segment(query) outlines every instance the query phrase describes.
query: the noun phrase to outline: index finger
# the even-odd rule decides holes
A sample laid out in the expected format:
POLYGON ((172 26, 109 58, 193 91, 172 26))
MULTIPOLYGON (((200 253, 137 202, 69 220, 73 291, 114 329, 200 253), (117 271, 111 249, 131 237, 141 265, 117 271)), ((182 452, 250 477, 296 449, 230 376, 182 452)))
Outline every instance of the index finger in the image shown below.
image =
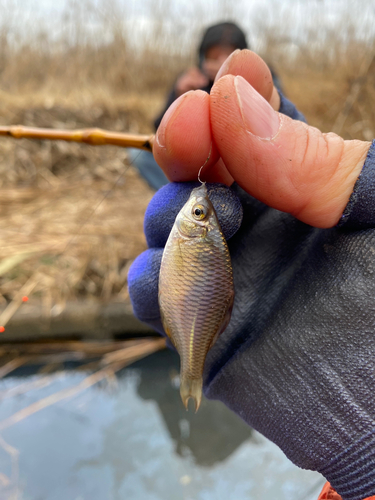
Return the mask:
MULTIPOLYGON (((167 176, 173 182, 183 182, 197 179, 199 168, 207 162, 205 166, 205 174, 217 163, 219 156, 212 138, 210 121, 209 96, 206 92, 198 90, 188 92, 177 99, 169 108, 164 116, 156 134, 153 152, 155 159, 167 176)), ((204 180, 219 182, 231 185, 232 179, 224 165, 220 165, 213 178, 204 176, 204 180)))
MULTIPOLYGON (((206 161, 212 147, 211 156, 202 173, 202 179, 212 182, 219 182, 229 185, 233 184, 233 178, 219 154, 218 149, 221 145, 213 140, 210 112, 210 105, 215 106, 206 92, 198 90, 188 92, 176 100, 170 107, 164 116, 157 132, 153 152, 157 162, 171 181, 183 182, 197 179, 199 169, 206 161)), ((273 106, 278 109, 278 105, 272 103, 273 89, 272 75, 267 65, 261 58, 251 51, 234 51, 225 62, 217 75, 217 79, 229 73, 243 76, 265 99, 270 101, 273 106)))

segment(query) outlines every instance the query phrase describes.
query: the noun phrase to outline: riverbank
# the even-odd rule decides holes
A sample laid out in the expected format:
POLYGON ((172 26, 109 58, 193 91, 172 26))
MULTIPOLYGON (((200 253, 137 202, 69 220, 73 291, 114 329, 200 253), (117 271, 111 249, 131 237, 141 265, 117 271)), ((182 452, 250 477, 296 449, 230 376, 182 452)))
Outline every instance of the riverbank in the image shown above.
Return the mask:
MULTIPOLYGON (((22 337, 71 336, 98 338, 100 332, 135 333, 143 328, 132 316, 127 287, 127 273, 133 259, 147 247, 143 233, 143 215, 153 192, 129 163, 126 150, 114 147, 97 148, 85 145, 56 142, 2 139, 0 143, 2 180, 0 191, 0 327, 6 328, 1 334, 1 340, 18 340, 22 337)), ((57 106, 50 108, 38 106, 24 110, 13 108, 9 113, 7 123, 20 123, 31 126, 78 128, 97 126, 113 130, 135 131, 146 118, 138 108, 138 116, 128 102, 128 109, 124 104, 113 110, 107 105, 78 109, 57 106)))

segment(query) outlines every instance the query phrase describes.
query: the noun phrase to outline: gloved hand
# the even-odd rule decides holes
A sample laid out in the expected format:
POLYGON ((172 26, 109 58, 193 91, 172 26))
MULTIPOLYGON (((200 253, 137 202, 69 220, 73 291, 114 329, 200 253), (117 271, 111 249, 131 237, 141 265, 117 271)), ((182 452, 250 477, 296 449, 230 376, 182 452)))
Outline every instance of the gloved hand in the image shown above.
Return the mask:
MULTIPOLYGON (((206 158, 210 143, 214 142, 213 157, 207 167, 213 179, 229 182, 234 178, 245 190, 236 185, 232 188, 240 198, 244 212, 242 225, 228 243, 232 259, 236 297, 230 324, 209 353, 205 364, 204 387, 207 397, 221 400, 254 428, 276 443, 296 465, 321 472, 345 500, 359 500, 375 494, 375 328, 374 279, 375 227, 375 145, 370 149, 363 172, 362 168, 370 145, 356 141, 345 142, 333 134, 324 136, 316 130, 277 114, 243 79, 226 76, 218 81, 207 99, 198 92, 183 96, 171 110, 160 130, 155 155, 171 179, 188 180, 194 177, 206 158), (187 140, 181 145, 181 131, 187 140), (356 179, 361 174, 351 195, 356 179)), ((157 282, 162 248, 173 223, 167 215, 178 212, 191 190, 191 186, 170 184, 157 194, 146 215, 146 236, 151 249, 137 259, 129 272, 129 287, 136 315, 161 329, 157 301, 157 282)), ((229 61, 223 72, 241 73, 247 80, 253 81, 244 64, 234 70, 239 58, 249 57, 241 52, 229 61)), ((261 72, 259 66, 251 71, 261 72)))

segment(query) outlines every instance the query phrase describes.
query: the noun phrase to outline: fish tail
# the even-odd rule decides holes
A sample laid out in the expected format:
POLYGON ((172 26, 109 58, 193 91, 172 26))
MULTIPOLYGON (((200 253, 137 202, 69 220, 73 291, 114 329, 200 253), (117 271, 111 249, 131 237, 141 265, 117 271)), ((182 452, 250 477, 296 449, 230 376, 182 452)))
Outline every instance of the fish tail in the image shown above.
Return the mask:
POLYGON ((195 403, 195 409, 196 413, 199 408, 201 402, 202 394, 202 388, 203 382, 202 378, 194 379, 186 378, 182 377, 180 384, 180 391, 181 399, 187 411, 188 409, 188 402, 191 397, 195 403))

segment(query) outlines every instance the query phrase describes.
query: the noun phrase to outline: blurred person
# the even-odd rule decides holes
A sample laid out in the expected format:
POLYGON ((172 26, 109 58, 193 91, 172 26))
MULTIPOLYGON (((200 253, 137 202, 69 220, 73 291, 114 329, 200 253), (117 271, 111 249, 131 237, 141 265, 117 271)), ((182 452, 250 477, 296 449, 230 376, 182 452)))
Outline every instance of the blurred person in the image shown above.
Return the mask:
MULTIPOLYGON (((241 50, 249 48, 244 32, 234 23, 230 22, 223 22, 209 27, 205 31, 198 50, 198 65, 191 68, 178 77, 173 87, 168 96, 166 104, 163 110, 153 123, 156 131, 165 113, 170 106, 178 97, 191 90, 202 90, 210 94, 216 76, 220 68, 229 55, 237 49, 241 50)), ((279 78, 274 71, 270 68, 271 74, 275 85, 281 92, 281 86, 279 78)))
MULTIPOLYGON (((163 110, 155 120, 154 125, 156 131, 165 113, 170 106, 178 97, 191 90, 201 90, 210 93, 212 87, 216 76, 222 64, 231 53, 237 49, 245 49, 249 47, 244 33, 235 23, 229 22, 223 22, 211 26, 206 29, 201 40, 198 51, 198 62, 197 66, 191 67, 177 78, 169 94, 163 110)), ((149 152, 129 149, 131 163, 135 166, 141 175, 153 189, 157 190, 164 185, 168 183, 168 180, 163 172, 154 159, 153 155, 149 152)), ((281 91, 280 81, 275 72, 271 69, 274 85, 281 91)))
POLYGON ((197 90, 180 97, 164 117, 156 133, 154 155, 171 182, 156 193, 146 212, 145 231, 149 248, 134 261, 128 275, 130 297, 137 317, 163 334, 158 301, 158 278, 163 249, 176 216, 196 185, 198 170, 204 164, 211 149, 211 155, 201 175, 204 181, 225 184, 232 188, 208 184, 208 189, 216 193, 216 210, 228 242, 233 268, 235 297, 231 321, 207 354, 203 379, 205 396, 220 400, 252 427, 278 445, 289 459, 299 467, 320 472, 328 482, 319 496, 319 500, 375 500, 375 196, 375 142, 347 141, 333 133, 325 134, 303 122, 300 112, 275 89, 269 69, 262 59, 250 50, 233 52, 220 69, 210 94, 197 90), (227 215, 233 213, 233 193, 243 205, 243 220, 227 215))

